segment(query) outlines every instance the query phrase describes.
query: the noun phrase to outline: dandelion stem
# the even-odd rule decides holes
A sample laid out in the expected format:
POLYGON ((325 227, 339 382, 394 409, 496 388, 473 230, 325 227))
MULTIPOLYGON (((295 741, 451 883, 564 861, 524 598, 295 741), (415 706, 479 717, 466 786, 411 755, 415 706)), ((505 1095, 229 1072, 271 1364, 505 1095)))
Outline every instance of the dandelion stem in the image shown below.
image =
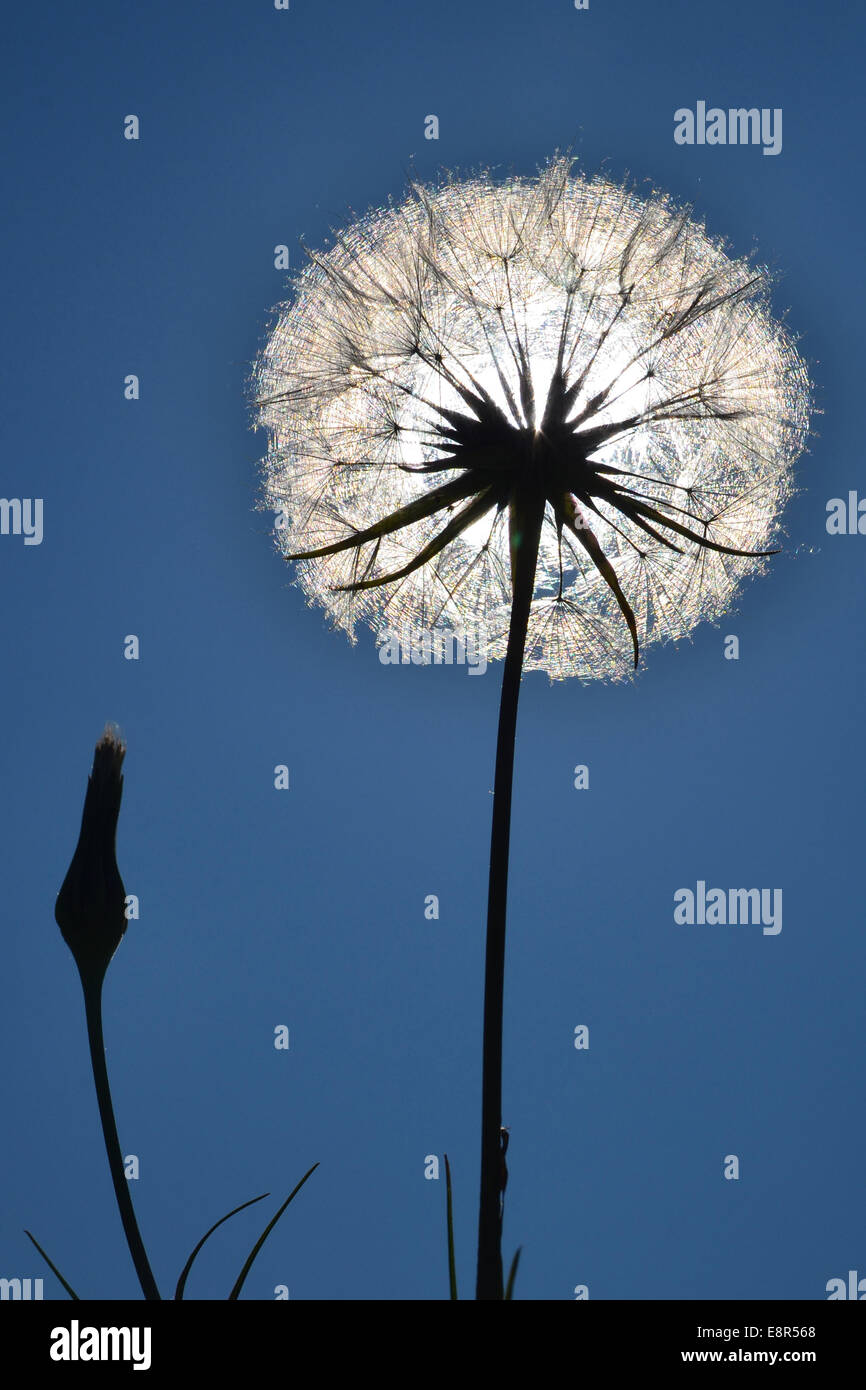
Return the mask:
POLYGON ((82 974, 89 1047, 100 1116, 113 1185, 123 1227, 130 1253, 146 1300, 160 1300, 161 1296, 151 1269, 138 1226, 125 1173, 113 1108, 105 1057, 102 1016, 102 993, 103 975, 87 972, 82 974))
POLYGON ((503 1300, 504 1292, 501 1244, 505 1169, 501 1118, 503 1014, 506 912, 514 754, 519 693, 530 608, 533 595, 541 525, 546 501, 541 494, 511 505, 512 579, 512 606, 501 693, 495 769, 487 925, 483 1036, 481 1176, 476 1300, 503 1300))

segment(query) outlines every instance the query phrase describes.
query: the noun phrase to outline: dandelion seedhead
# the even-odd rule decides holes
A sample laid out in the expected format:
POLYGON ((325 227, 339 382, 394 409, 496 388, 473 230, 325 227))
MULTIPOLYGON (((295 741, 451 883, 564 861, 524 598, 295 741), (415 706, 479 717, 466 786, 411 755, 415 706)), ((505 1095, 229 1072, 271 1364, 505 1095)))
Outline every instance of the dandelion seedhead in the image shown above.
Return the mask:
POLYGON ((270 431, 263 504, 279 513, 278 542, 308 596, 354 639, 355 626, 465 629, 484 623, 494 657, 505 653, 512 596, 511 568, 523 515, 543 514, 523 667, 561 676, 623 678, 650 641, 682 638, 700 621, 722 615, 741 580, 770 554, 808 424, 808 376, 788 333, 770 317, 767 273, 726 251, 663 193, 645 198, 604 178, 576 176, 568 157, 556 157, 536 179, 447 178, 435 188, 413 183, 405 203, 368 213, 344 230, 299 276, 256 365, 253 381, 259 423, 270 431))

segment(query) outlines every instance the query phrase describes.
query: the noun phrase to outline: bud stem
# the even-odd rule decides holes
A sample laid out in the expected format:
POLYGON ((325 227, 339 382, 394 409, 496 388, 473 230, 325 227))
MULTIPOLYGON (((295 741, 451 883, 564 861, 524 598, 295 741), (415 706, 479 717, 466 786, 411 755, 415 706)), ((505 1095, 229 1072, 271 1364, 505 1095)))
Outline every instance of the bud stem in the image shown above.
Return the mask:
POLYGON ((102 1017, 102 996, 103 972, 81 972, 91 1061, 100 1116, 113 1185, 123 1227, 130 1253, 146 1300, 160 1300, 161 1296, 152 1272, 138 1226, 126 1176, 116 1125, 106 1065, 102 1017))

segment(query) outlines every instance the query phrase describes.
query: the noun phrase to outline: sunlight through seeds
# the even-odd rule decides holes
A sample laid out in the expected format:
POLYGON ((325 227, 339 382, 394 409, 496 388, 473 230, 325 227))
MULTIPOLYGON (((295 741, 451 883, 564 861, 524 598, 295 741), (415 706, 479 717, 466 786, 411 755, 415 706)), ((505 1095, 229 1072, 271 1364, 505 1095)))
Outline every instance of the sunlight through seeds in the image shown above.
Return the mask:
POLYGON ((744 577, 761 569, 779 534, 779 516, 792 490, 791 471, 808 433, 809 388, 806 370, 788 334, 770 315, 766 272, 735 258, 660 192, 643 199, 626 187, 574 174, 570 158, 554 158, 536 179, 448 178, 436 188, 412 183, 406 202, 371 212, 335 235, 331 248, 311 255, 257 362, 253 382, 259 424, 270 431, 263 504, 287 518, 276 537, 306 593, 355 641, 355 626, 465 629, 485 624, 493 657, 504 656, 511 610, 508 505, 530 477, 546 497, 524 667, 560 677, 623 679, 633 671, 642 647, 688 634, 698 622, 722 615, 744 577))

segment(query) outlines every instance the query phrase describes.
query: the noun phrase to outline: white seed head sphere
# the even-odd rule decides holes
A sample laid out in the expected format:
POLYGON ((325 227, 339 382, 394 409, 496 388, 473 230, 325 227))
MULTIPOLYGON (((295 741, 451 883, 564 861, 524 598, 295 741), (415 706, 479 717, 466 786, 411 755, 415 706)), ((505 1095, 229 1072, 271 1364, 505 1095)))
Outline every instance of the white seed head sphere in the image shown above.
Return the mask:
POLYGON ((370 212, 339 233, 296 279, 292 301, 282 306, 252 375, 258 423, 269 431, 263 503, 281 515, 277 543, 297 564, 300 585, 352 639, 359 619, 375 629, 487 630, 493 656, 504 654, 511 602, 508 511, 522 486, 543 489, 545 507, 524 665, 560 677, 619 679, 631 673, 639 645, 685 636, 700 620, 720 617, 745 575, 760 570, 775 540, 808 428, 809 387, 806 369, 788 334, 770 315, 767 273, 726 250, 663 193, 645 197, 605 179, 576 176, 569 158, 554 158, 536 179, 448 178, 436 187, 413 184, 403 205, 370 212))

